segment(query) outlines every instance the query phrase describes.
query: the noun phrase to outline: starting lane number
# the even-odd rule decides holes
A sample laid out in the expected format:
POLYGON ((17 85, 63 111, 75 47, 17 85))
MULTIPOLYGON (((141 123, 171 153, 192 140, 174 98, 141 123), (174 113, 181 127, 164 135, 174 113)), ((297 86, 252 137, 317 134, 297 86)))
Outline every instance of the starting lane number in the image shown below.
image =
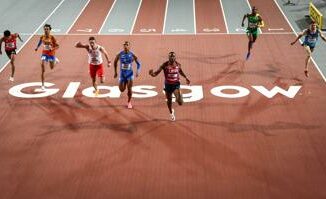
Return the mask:
POLYGON ((208 28, 204 28, 203 31, 204 32, 218 32, 221 30, 217 28, 211 28, 213 29, 208 28))
POLYGON ((55 29, 50 30, 55 33, 60 32, 61 32, 61 29, 59 29, 53 28, 55 29))
POLYGON ((175 28, 177 29, 171 29, 171 32, 187 32, 188 30, 180 28, 175 28))
POLYGON ((145 29, 147 28, 144 28, 140 29, 140 32, 144 33, 155 32, 156 32, 156 29, 155 28, 145 29))
POLYGON ((88 33, 92 32, 93 29, 87 28, 83 29, 77 29, 78 32, 88 32, 88 33))
POLYGON ((118 33, 125 32, 125 29, 115 28, 113 29, 109 29, 108 32, 113 33, 118 33))

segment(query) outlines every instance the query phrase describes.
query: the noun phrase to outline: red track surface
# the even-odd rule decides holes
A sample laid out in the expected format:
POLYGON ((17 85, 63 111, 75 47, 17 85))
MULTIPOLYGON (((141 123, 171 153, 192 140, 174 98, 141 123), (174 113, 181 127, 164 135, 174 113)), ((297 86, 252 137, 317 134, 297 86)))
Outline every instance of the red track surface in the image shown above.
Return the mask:
POLYGON ((76 33, 81 34, 86 33, 84 34, 89 34, 89 32, 77 31, 79 30, 92 29, 92 33, 97 33, 100 29, 114 1, 115 0, 91 0, 77 21, 71 29, 69 33, 76 33))
POLYGON ((212 29, 217 28, 221 31, 218 31, 224 33, 226 32, 225 24, 223 18, 222 9, 219 0, 207 0, 203 1, 196 1, 196 5, 195 9, 196 11, 197 33, 208 33, 202 30, 206 29, 212 29))
POLYGON ((166 0, 155 0, 157 1, 149 0, 143 0, 142 3, 133 32, 134 33, 140 33, 144 34, 149 33, 153 34, 154 33, 162 33, 163 31, 163 25, 165 13, 166 0), (151 31, 148 30, 153 29, 157 30, 155 32, 151 31), (141 30, 141 29, 147 29, 142 31, 141 30))
POLYGON ((279 10, 276 4, 271 0, 264 1, 258 0, 249 0, 250 4, 257 7, 259 12, 261 15, 265 23, 266 28, 261 29, 264 32, 276 32, 274 31, 276 30, 268 31, 268 28, 273 29, 278 29, 283 28, 284 30, 276 31, 277 32, 289 32, 293 31, 291 29, 284 18, 282 14, 279 10))
MULTIPOLYGON (((8 66, 0 75, 0 132, 0 198, 178 198, 325 198, 326 170, 326 128, 324 120, 326 116, 326 105, 325 84, 316 70, 312 66, 310 79, 306 79, 303 74, 304 50, 298 46, 292 47, 287 43, 294 39, 294 35, 261 35, 253 51, 251 59, 247 63, 243 60, 246 53, 247 39, 245 35, 159 36, 97 36, 97 41, 108 49, 111 59, 121 49, 123 40, 131 40, 132 48, 143 64, 141 76, 135 80, 135 85, 154 85, 159 95, 152 98, 133 100, 135 108, 131 111, 125 108, 127 98, 125 93, 118 99, 91 99, 81 95, 81 90, 91 85, 88 71, 86 51, 72 47, 78 41, 87 42, 88 36, 57 36, 60 48, 57 54, 61 62, 52 72, 46 67, 46 81, 55 83, 60 92, 53 96, 41 99, 20 99, 9 95, 8 90, 14 85, 7 82, 10 71, 8 66), (177 122, 170 122, 162 91, 163 76, 152 78, 146 72, 164 62, 170 49, 176 51, 178 59, 194 85, 202 85, 204 90, 204 100, 186 104, 182 107, 176 107, 177 122), (260 85, 270 88, 277 86, 287 89, 292 85, 302 85, 301 91, 292 100, 279 94, 270 100, 252 89, 251 85, 260 85), (236 85, 248 88, 251 92, 249 96, 237 99, 226 99, 213 96, 209 90, 219 85, 236 85), (81 82, 81 86, 76 96, 72 99, 63 99, 62 96, 68 83, 73 81, 81 82)), ((39 54, 32 51, 39 37, 34 37, 17 56, 16 84, 40 80, 39 54)), ((113 67, 106 70, 106 85, 117 85, 117 80, 113 78, 113 67)), ((269 20, 268 14, 263 13, 265 20, 269 20)))

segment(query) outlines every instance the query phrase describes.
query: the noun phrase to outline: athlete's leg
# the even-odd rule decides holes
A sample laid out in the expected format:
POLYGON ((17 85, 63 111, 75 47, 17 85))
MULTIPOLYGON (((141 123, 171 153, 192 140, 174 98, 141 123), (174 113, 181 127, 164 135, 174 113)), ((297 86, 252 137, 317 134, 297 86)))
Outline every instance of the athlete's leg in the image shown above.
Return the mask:
POLYGON ((307 56, 305 62, 305 68, 304 72, 307 77, 309 76, 308 71, 308 66, 310 62, 311 56, 312 51, 314 50, 309 47, 310 46, 304 45, 304 48, 307 54, 307 56))
POLYGON ((170 114, 172 114, 172 93, 168 92, 165 92, 166 97, 167 101, 167 104, 170 114))
POLYGON ((183 97, 180 89, 176 89, 174 92, 174 94, 176 98, 176 102, 180 105, 184 104, 183 103, 183 97))
POLYGON ((11 54, 10 60, 11 66, 11 78, 15 77, 14 76, 15 70, 15 62, 14 64, 15 60, 15 54, 11 54))
POLYGON ((41 75, 42 87, 44 87, 44 81, 45 77, 44 79, 45 67, 45 62, 47 61, 43 60, 42 59, 41 66, 41 75))
POLYGON ((128 99, 128 108, 132 108, 131 101, 132 96, 132 92, 133 80, 131 79, 132 80, 128 80, 127 85, 128 93, 127 91, 128 99))
POLYGON ((55 61, 49 61, 49 63, 51 70, 53 69, 55 65, 55 61))
POLYGON ((248 53, 250 53, 250 51, 252 48, 252 47, 254 40, 253 35, 254 34, 250 33, 248 35, 249 42, 248 40, 248 53))
POLYGON ((119 88, 120 92, 124 92, 126 88, 127 82, 128 81, 120 81, 119 86, 119 88))

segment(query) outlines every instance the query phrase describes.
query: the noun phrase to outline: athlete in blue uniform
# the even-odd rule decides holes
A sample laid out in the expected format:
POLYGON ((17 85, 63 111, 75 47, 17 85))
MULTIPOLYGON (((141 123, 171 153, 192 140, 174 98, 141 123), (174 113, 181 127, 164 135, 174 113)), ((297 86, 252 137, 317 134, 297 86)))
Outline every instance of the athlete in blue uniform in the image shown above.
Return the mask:
POLYGON ((128 92, 128 106, 127 106, 130 110, 132 107, 131 100, 132 94, 132 90, 134 75, 133 73, 132 62, 135 61, 137 65, 136 77, 138 77, 141 65, 140 64, 135 54, 130 51, 130 43, 129 41, 125 41, 123 45, 124 49, 124 50, 119 53, 116 57, 114 61, 114 67, 115 71, 114 78, 118 77, 117 76, 117 65, 119 60, 120 62, 120 69, 119 84, 119 88, 121 92, 124 92, 127 86, 128 92))
POLYGON ((309 76, 308 71, 308 65, 310 61, 311 55, 314 50, 316 44, 319 36, 326 42, 326 38, 325 37, 317 27, 316 23, 314 22, 312 22, 310 26, 310 28, 306 29, 301 33, 298 36, 295 41, 290 44, 293 45, 303 36, 305 36, 304 42, 301 44, 303 45, 307 53, 306 63, 304 72, 306 77, 308 77, 309 76))

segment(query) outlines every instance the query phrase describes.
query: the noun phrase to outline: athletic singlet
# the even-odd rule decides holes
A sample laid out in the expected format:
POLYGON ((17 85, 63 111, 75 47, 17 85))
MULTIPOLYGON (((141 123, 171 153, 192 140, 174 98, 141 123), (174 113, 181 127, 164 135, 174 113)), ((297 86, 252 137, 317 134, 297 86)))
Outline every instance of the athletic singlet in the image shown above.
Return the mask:
POLYGON ((123 70, 132 70, 132 63, 134 59, 133 57, 133 53, 130 51, 126 53, 125 51, 121 51, 120 54, 120 69, 123 70))
POLYGON ((54 37, 55 36, 50 35, 47 37, 46 35, 42 35, 40 38, 40 41, 41 39, 43 45, 43 49, 42 54, 44 54, 48 55, 53 56, 55 55, 55 51, 54 49, 57 45, 56 41, 54 37))
POLYGON ((5 49, 6 51, 15 50, 17 48, 16 43, 16 38, 17 38, 16 34, 11 34, 9 38, 6 39, 5 37, 3 40, 5 44, 5 49))
POLYGON ((305 36, 304 43, 309 44, 314 46, 316 43, 318 39, 318 34, 319 30, 317 28, 315 32, 311 32, 311 30, 309 29, 307 29, 307 35, 305 36))
POLYGON ((88 60, 89 64, 95 65, 99 65, 103 63, 102 55, 100 50, 102 47, 98 45, 97 44, 97 48, 96 49, 92 49, 91 46, 88 51, 88 55, 89 59, 88 60))
POLYGON ((258 28, 259 20, 260 22, 259 18, 259 14, 254 15, 256 16, 250 15, 248 15, 248 28, 252 29, 256 29, 258 28))
POLYGON ((164 64, 165 68, 164 66, 165 83, 170 84, 178 83, 180 80, 179 76, 180 68, 180 64, 178 62, 174 62, 173 64, 168 63, 170 62, 165 62, 164 64))

